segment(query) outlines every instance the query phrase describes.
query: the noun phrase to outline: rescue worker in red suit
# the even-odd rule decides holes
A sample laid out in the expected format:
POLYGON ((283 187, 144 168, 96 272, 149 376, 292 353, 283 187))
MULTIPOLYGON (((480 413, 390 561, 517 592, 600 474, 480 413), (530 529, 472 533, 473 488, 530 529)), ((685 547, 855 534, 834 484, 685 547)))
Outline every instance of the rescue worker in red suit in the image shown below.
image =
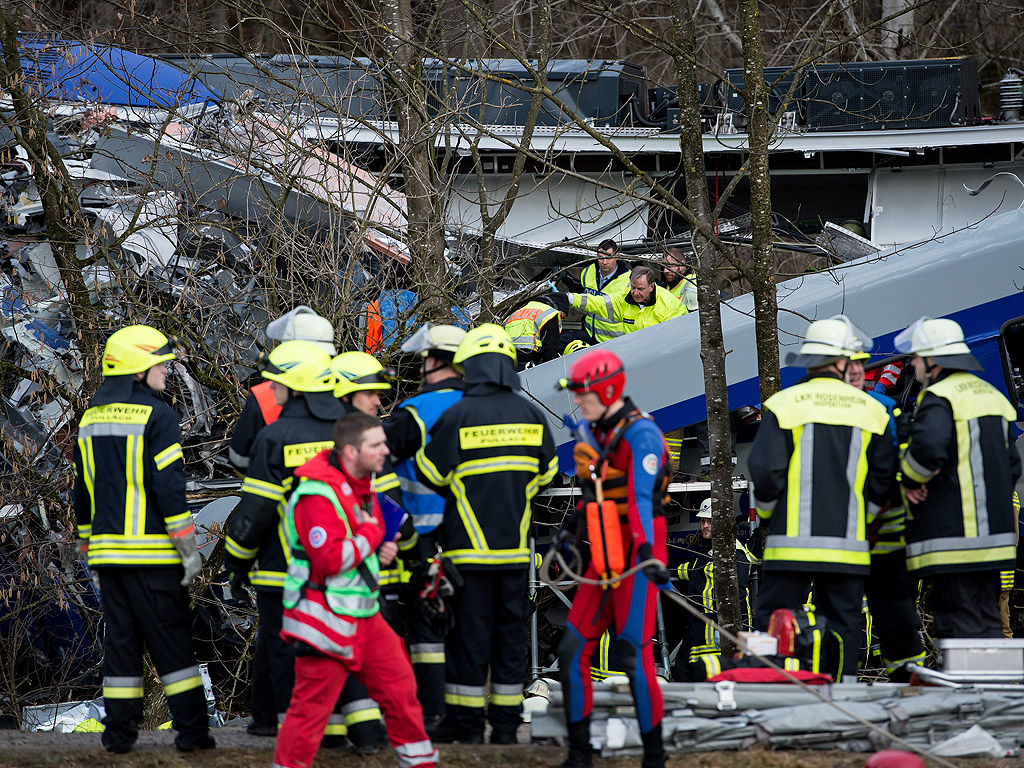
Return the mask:
MULTIPOLYGON (((665 520, 662 509, 663 496, 668 483, 666 443, 658 426, 623 395, 626 378, 622 363, 616 355, 606 350, 594 350, 577 360, 559 386, 574 392, 574 400, 584 420, 589 422, 596 445, 587 450, 580 441, 574 451, 584 490, 582 509, 596 496, 590 466, 603 476, 604 497, 616 501, 622 525, 622 542, 627 568, 652 559, 659 561, 626 578, 616 589, 584 584, 578 587, 558 651, 569 731, 569 755, 561 768, 589 768, 592 764, 589 729, 593 690, 589 670, 592 657, 604 631, 613 626, 623 669, 630 680, 643 742, 643 768, 663 768, 665 761, 661 728, 664 701, 655 675, 652 641, 655 631, 657 592, 669 583, 670 574, 664 566, 667 557, 665 520)), ((583 517, 579 512, 568 519, 554 541, 559 548, 583 538, 579 529, 583 517)), ((586 569, 586 578, 601 578, 592 562, 586 569)))
POLYGON ((350 413, 335 424, 333 449, 325 450, 295 472, 297 482, 285 514, 284 531, 291 552, 283 599, 285 609, 281 637, 295 646, 295 681, 290 703, 278 735, 273 764, 276 768, 307 768, 312 765, 333 708, 350 672, 361 681, 385 712, 389 738, 397 754, 400 768, 434 768, 439 756, 425 732, 412 666, 403 642, 380 615, 377 576, 381 564, 388 565, 399 551, 394 541, 384 542, 384 523, 372 484, 372 475, 381 471, 389 451, 384 431, 377 419, 364 413, 350 413))

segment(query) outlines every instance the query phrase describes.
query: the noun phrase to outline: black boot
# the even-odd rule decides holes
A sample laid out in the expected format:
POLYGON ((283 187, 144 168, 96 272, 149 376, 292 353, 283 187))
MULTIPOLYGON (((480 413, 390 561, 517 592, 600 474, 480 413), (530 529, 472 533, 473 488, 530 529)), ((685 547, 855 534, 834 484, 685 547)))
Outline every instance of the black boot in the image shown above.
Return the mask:
POLYGON ((665 768, 666 758, 663 744, 661 724, 660 721, 651 731, 641 734, 643 745, 643 755, 641 764, 641 768, 665 768))
POLYGON ((568 733, 569 751, 566 759, 558 768, 593 768, 592 751, 590 743, 590 718, 588 717, 579 722, 569 722, 568 727, 568 733))

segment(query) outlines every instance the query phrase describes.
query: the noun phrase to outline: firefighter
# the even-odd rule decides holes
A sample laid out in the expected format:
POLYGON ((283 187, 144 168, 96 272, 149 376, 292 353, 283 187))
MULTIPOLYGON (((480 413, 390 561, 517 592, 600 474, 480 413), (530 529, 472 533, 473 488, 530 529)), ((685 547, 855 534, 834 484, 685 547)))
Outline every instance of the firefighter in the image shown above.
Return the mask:
MULTIPOLYGON (((697 516, 699 523, 699 539, 696 550, 677 570, 680 580, 686 582, 687 597, 693 605, 700 607, 706 617, 711 620, 717 622, 714 569, 714 554, 711 544, 712 499, 708 498, 702 501, 697 516)), ((720 642, 717 632, 709 625, 688 613, 689 630, 688 634, 689 650, 687 655, 676 662, 675 677, 684 682, 691 681, 688 663, 696 663, 703 654, 719 654, 720 642)), ((750 568, 759 561, 737 539, 735 543, 738 590, 742 606, 744 629, 748 629, 751 611, 748 587, 750 568)))
MULTIPOLYGON (((290 655, 280 636, 282 610, 281 597, 287 564, 278 529, 295 470, 322 450, 331 447, 334 421, 344 413, 334 396, 335 378, 329 354, 311 341, 285 341, 272 351, 262 367, 262 376, 271 383, 276 400, 281 407, 280 418, 260 430, 253 445, 249 471, 242 485, 242 497, 228 524, 224 561, 233 593, 239 601, 248 602, 242 586, 251 583, 256 592, 259 623, 252 671, 254 687, 271 691, 274 699, 273 720, 252 723, 261 729, 256 735, 274 735, 286 709, 292 688, 293 668, 290 655)), ((332 735, 343 735, 339 727, 332 735)))
POLYGON ((1018 414, 1004 396, 986 382, 968 371, 982 370, 964 340, 962 328, 952 320, 922 317, 895 338, 897 351, 911 355, 916 379, 922 384, 907 447, 903 453, 900 467, 908 508, 907 541, 907 567, 913 577, 925 580, 937 638, 1002 638, 1002 624, 999 609, 1000 571, 1015 567, 1016 540, 1012 506, 1013 488, 1022 471, 1011 428, 1018 414))
MULTIPOLYGON (((583 512, 597 492, 592 476, 602 477, 604 498, 614 501, 622 527, 619 547, 624 553, 623 565, 630 567, 655 559, 661 564, 649 564, 611 589, 587 584, 579 584, 558 650, 569 732, 569 753, 561 768, 584 768, 592 765, 589 730, 593 693, 589 670, 594 653, 605 630, 614 627, 621 664, 630 681, 643 744, 643 768, 663 768, 665 760, 661 728, 663 702, 655 671, 652 641, 655 631, 657 591, 668 585, 666 530, 663 508, 668 481, 667 451, 663 435, 654 422, 623 395, 627 376, 619 357, 607 350, 592 350, 576 361, 558 387, 574 392, 574 403, 591 427, 594 443, 576 442, 577 478, 583 478, 583 512)), ((593 548, 604 535, 585 524, 581 512, 567 519, 553 543, 558 547, 584 539, 583 527, 593 548)), ((587 579, 603 578, 592 561, 584 572, 587 579)), ((607 540, 604 544, 610 552, 618 542, 607 540)))
POLYGON ((491 743, 514 743, 521 720, 523 681, 526 675, 529 555, 528 536, 532 499, 541 487, 549 483, 558 469, 553 440, 545 417, 532 404, 514 392, 520 388, 515 347, 502 326, 486 323, 466 333, 453 358, 453 365, 465 375, 465 395, 443 413, 430 431, 430 441, 416 457, 418 470, 424 480, 448 496, 437 539, 447 557, 458 567, 464 583, 451 602, 458 631, 448 635, 446 649, 445 719, 435 732, 435 741, 482 743, 489 665, 491 686, 487 716, 492 727, 491 743))
POLYGON ((557 358, 564 347, 560 342, 562 316, 560 312, 542 300, 534 300, 512 313, 505 322, 504 326, 516 349, 519 370, 557 358))
MULTIPOLYGON (((418 534, 420 551, 423 556, 417 574, 425 569, 426 559, 435 553, 436 531, 443 518, 445 499, 418 480, 415 457, 429 442, 429 432, 444 412, 462 398, 464 385, 453 363, 455 353, 466 332, 454 326, 427 323, 401 346, 402 351, 420 357, 421 388, 418 393, 399 404, 385 421, 384 426, 402 493, 402 501, 418 534)), ((426 729, 429 735, 440 723, 444 714, 445 653, 443 636, 435 625, 435 617, 418 595, 425 585, 421 579, 415 583, 409 583, 410 571, 403 568, 399 578, 403 585, 401 601, 384 599, 385 612, 402 613, 411 659, 417 682, 417 694, 422 707, 426 729)))
POLYGON ((838 673, 855 679, 863 632, 862 609, 865 579, 870 569, 870 553, 866 530, 886 501, 896 462, 896 450, 888 431, 889 418, 883 405, 844 381, 850 356, 868 350, 872 341, 842 314, 810 324, 798 354, 789 353, 785 363, 808 368, 807 375, 796 384, 772 396, 764 404, 762 420, 748 459, 758 514, 767 524, 762 583, 755 612, 755 629, 766 630, 774 609, 801 607, 813 583, 815 605, 827 621, 828 628, 843 641, 838 673))
MULTIPOLYGON (((870 570, 865 585, 865 593, 874 631, 878 638, 879 651, 891 682, 907 682, 910 676, 905 667, 909 663, 923 663, 926 655, 920 633, 921 623, 916 606, 917 589, 916 580, 911 580, 907 572, 905 548, 906 512, 896 475, 892 479, 888 495, 890 500, 882 509, 869 529, 871 559, 870 570)), ((880 392, 864 375, 864 362, 871 355, 862 352, 851 356, 846 375, 849 384, 866 392, 885 407, 889 418, 887 432, 894 446, 898 447, 900 440, 897 424, 898 408, 895 400, 880 392)))
POLYGON ((74 502, 80 550, 99 581, 105 623, 103 693, 106 711, 102 744, 112 753, 127 753, 135 742, 143 715, 143 643, 149 652, 162 683, 176 731, 175 746, 182 751, 213 748, 216 742, 209 734, 206 699, 190 633, 192 622, 187 587, 202 569, 193 522, 186 505, 182 447, 177 414, 160 397, 166 386, 167 362, 175 359, 174 342, 154 327, 135 325, 120 329, 109 337, 101 361, 103 383, 80 420, 74 454, 74 502))
POLYGON ((335 703, 350 673, 361 681, 386 712, 390 739, 402 768, 434 768, 439 758, 424 730, 421 710, 416 698, 414 674, 400 639, 380 616, 376 573, 396 551, 384 552, 383 521, 371 478, 381 470, 388 453, 386 437, 378 419, 357 411, 337 420, 333 445, 296 471, 298 482, 287 508, 283 526, 291 555, 284 593, 283 637, 295 647, 295 688, 275 747, 274 765, 283 768, 308 768, 313 762, 335 703))
MULTIPOLYGON (((260 429, 276 420, 281 409, 277 404, 268 381, 264 381, 252 387, 233 431, 229 448, 229 460, 239 474, 244 474, 248 468, 253 441, 260 429)), ((336 355, 334 343, 334 329, 330 322, 306 306, 300 306, 285 315, 271 322, 267 328, 267 337, 281 341, 292 340, 307 340, 322 348, 330 355, 336 355)))

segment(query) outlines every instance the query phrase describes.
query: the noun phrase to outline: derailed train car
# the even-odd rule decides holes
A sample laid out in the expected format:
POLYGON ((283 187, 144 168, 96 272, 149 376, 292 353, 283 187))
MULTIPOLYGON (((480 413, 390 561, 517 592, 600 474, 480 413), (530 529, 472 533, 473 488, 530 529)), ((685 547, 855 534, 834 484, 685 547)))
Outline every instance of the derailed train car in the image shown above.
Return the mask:
MULTIPOLYGON (((954 319, 963 327, 967 343, 984 368, 983 376, 1019 406, 1018 388, 1023 384, 1018 370, 1024 362, 1024 210, 995 216, 965 229, 849 262, 829 271, 793 279, 778 286, 780 352, 783 361, 787 352, 796 350, 809 321, 845 313, 874 338, 875 345, 870 366, 895 356, 893 337, 920 316, 954 319)), ((602 344, 622 358, 627 372, 627 393, 667 431, 699 423, 707 418, 700 351, 699 317, 692 313, 602 344)), ((754 326, 753 296, 749 294, 722 303, 722 315, 730 409, 760 405, 754 326)), ((562 469, 572 469, 571 434, 553 415, 574 413, 570 393, 556 391, 555 384, 581 352, 537 366, 521 374, 524 391, 550 412, 562 469)), ((803 376, 803 369, 787 367, 782 370, 783 387, 803 376)))

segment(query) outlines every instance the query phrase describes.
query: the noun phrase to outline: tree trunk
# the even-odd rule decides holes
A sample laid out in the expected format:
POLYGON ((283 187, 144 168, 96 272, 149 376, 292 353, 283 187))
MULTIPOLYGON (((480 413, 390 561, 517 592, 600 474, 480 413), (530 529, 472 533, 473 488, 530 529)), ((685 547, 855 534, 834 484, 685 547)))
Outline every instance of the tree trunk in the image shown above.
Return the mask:
POLYGON ((745 101, 748 125, 750 206, 752 218, 753 264, 751 271, 761 403, 781 388, 777 319, 777 304, 772 223, 771 184, 769 166, 769 150, 773 127, 768 111, 768 94, 763 73, 763 56, 758 0, 742 0, 740 7, 743 43, 745 101))
MULTIPOLYGON (((701 347, 708 420, 711 490, 713 502, 712 542, 714 553, 715 599, 718 623, 732 634, 742 628, 735 555, 735 526, 733 511, 731 441, 724 347, 717 274, 718 255, 715 243, 693 228, 692 235, 696 260, 701 347)), ((693 6, 689 0, 674 0, 673 37, 681 119, 681 161, 684 165, 687 206, 694 217, 713 227, 712 210, 708 192, 702 140, 696 64, 697 40, 693 6)), ((724 635, 721 639, 721 652, 729 656, 736 651, 733 645, 724 635)))
POLYGON ((912 46, 910 37, 913 29, 914 21, 914 0, 882 0, 881 8, 880 52, 886 59, 893 60, 911 57, 909 51, 912 46))
POLYGON ((27 152, 43 209, 46 225, 46 235, 61 276, 61 283, 74 321, 86 385, 84 389, 82 402, 73 404, 77 412, 82 410, 89 396, 99 385, 101 377, 100 364, 101 347, 96 309, 92 306, 76 250, 88 231, 78 198, 59 153, 47 138, 48 116, 35 100, 35 96, 27 86, 21 64, 18 40, 24 8, 21 2, 0 10, 0 45, 2 49, 0 76, 12 102, 14 115, 11 126, 16 132, 18 142, 27 152))
POLYGON ((426 112, 427 96, 422 74, 421 53, 414 44, 415 32, 411 0, 388 0, 393 33, 387 38, 393 59, 388 69, 395 88, 391 94, 395 101, 404 180, 408 209, 408 239, 412 260, 412 273, 419 299, 420 319, 447 322, 451 313, 451 303, 447 296, 447 277, 444 257, 445 245, 444 195, 438 182, 435 160, 434 135, 426 112))

